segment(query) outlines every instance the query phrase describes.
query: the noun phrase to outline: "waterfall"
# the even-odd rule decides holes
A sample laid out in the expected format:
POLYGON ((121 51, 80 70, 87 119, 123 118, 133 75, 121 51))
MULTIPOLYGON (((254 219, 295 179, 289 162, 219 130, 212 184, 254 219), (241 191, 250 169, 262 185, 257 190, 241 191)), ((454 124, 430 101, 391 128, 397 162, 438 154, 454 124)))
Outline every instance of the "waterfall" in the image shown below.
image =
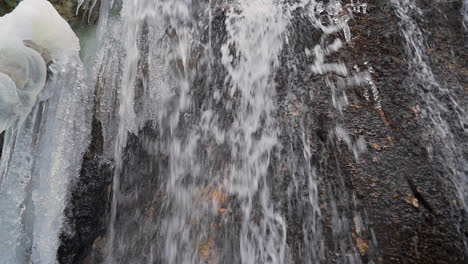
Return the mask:
POLYGON ((278 145, 278 133, 275 120, 275 108, 274 97, 276 88, 273 79, 274 70, 279 65, 279 56, 283 45, 289 18, 287 7, 285 13, 281 4, 264 0, 258 1, 240 2, 239 6, 230 8, 226 22, 227 35, 227 41, 221 48, 222 56, 221 60, 228 72, 225 91, 221 90, 213 96, 220 97, 226 97, 225 93, 232 98, 239 97, 240 102, 234 102, 237 106, 230 105, 231 100, 226 102, 227 111, 231 111, 234 119, 231 125, 225 132, 224 138, 231 150, 230 157, 232 164, 227 167, 229 172, 225 180, 226 189, 231 193, 238 196, 242 213, 242 222, 240 238, 240 245, 241 263, 284 263, 286 246, 286 225, 283 217, 271 199, 270 190, 267 182, 272 175, 268 171, 273 149, 278 145), (262 215, 254 216, 259 209, 262 215), (258 217, 255 223, 250 220, 254 217, 258 217))
MULTIPOLYGON (((276 116, 274 77, 282 50, 287 43, 287 31, 292 11, 305 6, 272 1, 260 0, 247 3, 242 2, 226 4, 216 2, 198 5, 190 1, 139 1, 132 3, 123 3, 121 14, 109 37, 117 42, 102 47, 111 54, 105 57, 101 70, 103 99, 101 119, 108 131, 104 137, 115 141, 113 158, 116 163, 106 257, 108 263, 127 261, 160 261, 171 263, 221 262, 233 257, 242 263, 288 263, 286 240, 287 230, 280 204, 272 199, 271 183, 277 175, 271 175, 272 160, 280 146, 276 116), (153 172, 160 186, 155 190, 161 200, 159 220, 149 219, 145 211, 129 209, 128 205, 144 199, 138 196, 138 187, 133 187, 133 177, 141 177, 124 168, 134 154, 127 154, 129 134, 138 135, 148 125, 157 131, 157 136, 144 143, 151 156, 169 160, 166 168, 153 172), (213 32, 213 24, 222 11, 226 17, 224 24, 226 32, 213 32), (125 214, 127 221, 138 221, 139 228, 123 227, 124 222, 118 220, 118 214, 125 214), (118 84, 119 92, 111 96, 107 83, 118 84), (232 251, 222 252, 218 245, 233 245, 232 251), (155 237, 163 243, 140 240, 145 237, 155 237), (138 90, 151 96, 136 98, 138 90), (234 234, 228 227, 229 223, 236 225, 234 234), (219 51, 219 59, 207 57, 219 51), (142 253, 138 256, 128 255, 135 250, 142 253), (197 83, 201 75, 208 81, 197 83), (123 188, 122 181, 131 185, 123 188), (122 67, 122 77, 118 68, 106 67, 122 67), (125 36, 121 42, 116 37, 125 36), (136 189, 122 193, 127 188, 136 189), (240 223, 231 222, 240 218, 240 223)), ((317 11, 317 2, 307 4, 313 24, 327 35, 344 30, 347 42, 350 37, 349 27, 346 20, 334 20, 342 8, 340 2, 334 1, 326 7, 334 24, 327 25, 317 19, 322 11, 317 11)), ((325 57, 342 46, 338 38, 330 48, 317 45, 315 49, 317 60, 311 71, 323 75, 331 70, 348 75, 343 64, 324 64, 325 57)), ((311 164, 304 171, 307 180, 304 184, 311 192, 308 203, 318 213, 313 216, 313 232, 318 232, 320 211, 317 201, 317 174, 311 164)), ((336 130, 337 137, 344 140, 357 157, 363 150, 363 139, 353 142, 338 124, 336 130)), ((310 242, 311 260, 323 258, 319 233, 313 235, 310 242)), ((344 80, 350 85, 372 83, 369 72, 363 72, 344 80)), ((303 133, 303 162, 310 163, 311 153, 303 133)), ((148 210, 156 210, 152 205, 148 210)), ((335 87, 330 81, 331 90, 335 87)))
POLYGON ((276 264, 379 263, 406 261, 413 263, 462 263, 466 259, 468 200, 467 118, 466 65, 453 57, 464 54, 468 1, 392 0, 388 2, 359 0, 77 0, 74 32, 46 0, 23 0, 12 13, 0 18, 0 35, 12 35, 0 44, 0 130, 5 129, 0 159, 0 264, 99 263, 276 264), (444 10, 450 11, 433 23, 428 16, 444 10))
MULTIPOLYGON (((200 240, 211 245, 216 238, 208 223, 226 210, 216 197, 226 201, 228 196, 239 196, 243 222, 239 239, 242 262, 261 261, 284 262, 285 230, 284 221, 271 205, 266 180, 271 150, 277 143, 273 119, 274 111, 273 97, 274 93, 273 71, 277 62, 287 24, 287 17, 280 4, 273 1, 260 1, 248 4, 233 5, 229 7, 229 19, 226 23, 229 41, 222 48, 222 63, 229 71, 223 86, 215 87, 214 94, 203 101, 206 107, 197 119, 192 96, 197 64, 213 64, 204 57, 196 61, 201 48, 204 54, 211 52, 212 36, 208 42, 199 43, 198 34, 202 30, 197 26, 198 12, 207 12, 203 5, 194 11, 191 1, 138 1, 123 4, 118 34, 126 37, 119 44, 125 55, 123 62, 110 62, 106 65, 122 65, 123 74, 119 81, 119 104, 111 106, 119 121, 112 137, 116 138, 114 157, 116 164, 113 188, 113 200, 108 242, 107 262, 111 263, 123 255, 132 247, 115 226, 120 203, 125 203, 120 193, 119 183, 124 165, 122 158, 129 133, 136 134, 148 121, 159 127, 160 143, 169 157, 170 165, 166 175, 161 175, 165 182, 165 195, 169 197, 163 206, 171 210, 162 220, 162 236, 166 241, 161 258, 170 263, 175 262, 194 263, 204 259, 213 259, 217 257, 204 253, 200 240), (217 169, 206 167, 214 162, 221 162, 217 154, 208 152, 204 158, 199 157, 199 151, 208 143, 214 149, 228 148, 230 161, 217 169), (236 117, 227 127, 217 122, 221 118, 212 107, 222 102, 220 97, 226 97, 226 111, 236 117), (256 195, 261 195, 261 205, 265 214, 261 223, 253 225, 250 220, 256 195), (147 101, 152 98, 135 98, 136 89, 143 89, 143 93, 155 94, 153 104, 147 101), (144 76, 140 67, 154 68, 158 75, 144 76), (264 17, 254 17, 252 5, 261 6, 264 17), (150 106, 136 115, 136 109, 139 104, 150 106), (193 115, 190 127, 183 121, 189 115, 193 115), (163 71, 173 75, 169 78, 165 78, 163 71), (199 221, 200 227, 196 228, 192 221, 199 221), (251 155, 254 160, 245 160, 246 155, 251 155), (239 10, 244 10, 243 16, 236 14, 239 10), (263 49, 254 49, 261 42, 263 49), (167 58, 162 57, 163 52, 170 54, 167 58), (193 181, 189 185, 183 181, 193 181), (160 45, 154 45, 155 39, 160 45)), ((109 59, 121 59, 109 55, 109 59)), ((101 118, 102 123, 109 122, 101 118)))

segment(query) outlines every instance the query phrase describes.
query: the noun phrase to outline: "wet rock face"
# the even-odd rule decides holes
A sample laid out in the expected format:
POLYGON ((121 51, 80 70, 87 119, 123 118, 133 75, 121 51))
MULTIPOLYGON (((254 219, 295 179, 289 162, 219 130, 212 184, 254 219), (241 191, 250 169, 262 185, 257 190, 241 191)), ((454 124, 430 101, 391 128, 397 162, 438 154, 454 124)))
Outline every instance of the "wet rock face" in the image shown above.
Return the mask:
POLYGON ((58 12, 63 18, 69 22, 77 18, 75 13, 77 2, 78 1, 68 0, 49 0, 54 6, 58 12))
POLYGON ((89 24, 94 24, 98 21, 100 5, 101 0, 84 0, 82 5, 78 9, 78 1, 72 0, 49 0, 54 6, 60 15, 72 25, 80 23, 89 24))
MULTIPOLYGON (((461 208, 454 206, 455 196, 453 185, 441 168, 440 164, 429 158, 425 150, 426 143, 421 137, 424 127, 414 111, 414 106, 425 104, 419 100, 415 89, 410 89, 406 80, 411 77, 398 23, 398 18, 389 4, 383 1, 369 2, 368 14, 355 14, 350 22, 352 40, 338 53, 331 57, 331 61, 343 61, 351 72, 355 65, 362 69, 369 65, 376 71, 372 76, 380 94, 382 109, 376 109, 374 101, 365 99, 366 86, 349 87, 346 92, 350 103, 344 110, 342 118, 330 105, 332 93, 325 83, 326 76, 313 76, 307 66, 313 64, 313 58, 308 59, 303 52, 306 48, 311 50, 318 41, 312 26, 299 19, 293 22, 290 51, 286 51, 281 65, 294 63, 297 73, 292 73, 289 68, 281 67, 277 75, 279 108, 279 114, 282 130, 282 146, 291 146, 292 151, 283 150, 284 154, 283 161, 292 162, 286 158, 302 151, 301 126, 305 126, 314 154, 310 162, 316 166, 319 177, 320 207, 322 211, 321 224, 323 228, 325 243, 322 263, 347 263, 345 252, 366 263, 371 260, 375 263, 464 263, 466 259, 463 242, 464 236, 460 234, 461 208), (361 155, 358 163, 344 143, 328 134, 338 124, 344 127, 353 139, 363 136, 367 143, 368 152, 361 155)), ((287 200, 283 209, 288 220, 288 242, 296 263, 303 263, 307 256, 304 247, 304 225, 308 221, 306 212, 310 210, 299 193, 294 199, 287 200)), ((460 41, 462 37, 452 20, 452 25, 443 27, 446 35, 450 36, 446 45, 460 41)), ((285 193, 291 180, 290 172, 286 170, 279 191, 272 193, 285 193)), ((450 80, 457 77, 458 73, 451 71, 449 67, 438 67, 441 75, 450 80)), ((458 21, 457 4, 443 12, 451 12, 458 21)), ((450 56, 450 49, 439 49, 439 56, 450 56)), ((344 37, 338 33, 325 41, 333 41, 334 37, 344 37)), ((426 29, 438 31, 440 27, 426 29)), ((290 163, 280 167, 295 165, 290 163)), ((438 13, 436 5, 433 12, 438 13)), ((331 77, 334 81, 340 77, 331 77)), ((303 166, 300 161, 296 166, 303 166)))
MULTIPOLYGON (((269 171, 271 192, 287 221, 287 260, 291 263, 353 263, 414 264, 438 263, 457 264, 466 263, 467 259, 464 243, 466 236, 463 232, 466 221, 458 204, 453 185, 439 162, 427 155, 426 143, 421 136, 425 129, 416 106, 424 104, 407 82, 412 75, 409 68, 397 17, 392 6, 386 1, 369 1, 368 14, 354 14, 350 23, 352 40, 330 59, 344 62, 348 70, 372 66, 375 71, 372 76, 380 94, 381 108, 377 110, 375 101, 366 99, 367 85, 348 87, 346 93, 350 103, 343 110, 342 116, 331 105, 332 92, 325 79, 339 80, 339 76, 324 76, 312 74, 310 68, 315 58, 305 55, 305 49, 313 50, 322 35, 310 22, 302 18, 299 10, 295 15, 288 34, 290 43, 281 56, 281 65, 276 74, 277 123, 280 129, 280 146, 274 150, 269 171), (345 143, 330 133, 338 125, 344 127, 353 139, 365 137, 367 150, 356 159, 345 143), (308 187, 306 166, 313 166, 317 179, 319 216, 308 200, 313 194, 308 187), (310 157, 302 157, 306 144, 310 144, 310 157), (301 186, 297 191, 293 184, 301 186)), ((117 239, 134 241, 127 250, 133 254, 115 257, 122 263, 130 263, 141 256, 148 244, 161 243, 158 239, 163 214, 167 208, 160 208, 165 197, 164 178, 169 162, 163 145, 147 146, 164 140, 158 129, 149 124, 136 136, 130 134, 123 160, 126 165, 119 177, 121 193, 125 199, 119 200, 119 209, 115 224, 118 230, 117 239)), ((64 231, 59 252, 60 263, 101 263, 109 212, 112 166, 100 161, 102 139, 99 124, 95 121, 93 128, 93 143, 84 160, 81 177, 72 190, 71 201, 66 213, 71 229, 64 231)), ((420 21, 422 29, 428 37, 433 66, 438 77, 450 84, 458 84, 463 81, 466 63, 462 58, 464 37, 458 24, 460 20, 460 4, 455 0, 446 5, 422 0, 418 2, 427 14, 437 18, 420 21)), ((194 119, 216 85, 223 85, 225 72, 217 58, 212 64, 219 76, 211 83, 201 74, 195 78, 193 98, 195 107, 193 113, 194 119)), ((224 12, 218 12, 213 20, 214 56, 219 57, 220 42, 224 41, 224 12)), ((235 196, 229 208, 233 211, 216 232, 235 237, 239 221, 236 217, 235 196)), ((225 245, 215 242, 222 263, 235 263, 240 262, 236 245, 225 245)), ((324 41, 344 36, 339 32, 324 41)), ((207 242, 202 248, 209 251, 212 246, 207 242)), ((164 263, 155 253, 156 263, 164 263)), ((224 113, 229 124, 229 113, 224 113)))
POLYGON ((70 201, 65 211, 65 222, 66 228, 62 232, 60 237, 61 241, 57 256, 60 263, 99 263, 103 261, 102 254, 104 247, 103 238, 106 234, 108 222, 108 218, 111 196, 111 187, 113 172, 112 166, 103 160, 102 155, 102 146, 103 142, 100 122, 95 119, 93 121, 92 140, 91 145, 84 158, 80 176, 77 182, 72 183, 70 201))

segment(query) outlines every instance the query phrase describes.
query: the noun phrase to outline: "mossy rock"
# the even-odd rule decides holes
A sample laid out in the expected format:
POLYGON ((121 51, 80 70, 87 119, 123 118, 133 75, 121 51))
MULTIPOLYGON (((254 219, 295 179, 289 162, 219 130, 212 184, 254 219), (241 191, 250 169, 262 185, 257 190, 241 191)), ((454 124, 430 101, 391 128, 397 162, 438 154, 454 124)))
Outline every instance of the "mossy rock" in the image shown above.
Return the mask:
POLYGON ((71 0, 49 0, 54 6, 59 14, 67 21, 69 22, 76 19, 75 11, 76 7, 76 2, 71 0))
MULTIPOLYGON (((76 5, 75 1, 69 0, 49 0, 53 5, 61 16, 67 21, 70 22, 76 19, 77 18, 75 14, 76 5)), ((11 12, 18 4, 21 1, 15 0, 0 0, 0 16, 2 16, 6 14, 11 12)))
POLYGON ((1 0, 0 3, 0 16, 2 16, 10 12, 17 6, 17 2, 14 0, 1 0))

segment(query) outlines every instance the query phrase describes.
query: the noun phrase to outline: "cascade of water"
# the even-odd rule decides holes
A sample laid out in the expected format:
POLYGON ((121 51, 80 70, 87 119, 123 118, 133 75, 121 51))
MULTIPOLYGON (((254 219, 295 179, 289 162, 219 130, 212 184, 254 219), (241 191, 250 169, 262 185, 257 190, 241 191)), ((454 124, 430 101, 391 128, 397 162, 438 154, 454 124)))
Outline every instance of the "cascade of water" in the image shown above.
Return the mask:
MULTIPOLYGON (((307 57, 313 57, 314 61, 310 69, 315 74, 323 76, 326 85, 330 90, 332 107, 331 111, 335 113, 333 123, 328 132, 329 140, 333 141, 334 148, 330 151, 339 151, 339 145, 344 144, 354 156, 355 160, 359 161, 360 155, 366 151, 366 143, 363 137, 353 138, 343 126, 344 110, 349 104, 347 92, 350 87, 366 87, 364 94, 367 100, 374 102, 374 106, 377 110, 381 110, 379 92, 372 78, 373 69, 369 65, 367 71, 360 71, 356 65, 356 72, 350 72, 344 62, 328 62, 333 53, 338 53, 347 43, 351 42, 352 38, 349 22, 353 12, 367 14, 367 4, 353 1, 345 6, 341 1, 334 0, 324 4, 320 1, 309 1, 296 6, 304 9, 312 25, 322 32, 321 38, 312 51, 306 48, 305 53, 307 57), (336 37, 338 32, 342 32, 344 36, 344 41, 336 37), (370 91, 373 96, 368 96, 370 91)), ((362 263, 359 254, 353 247, 353 238, 350 231, 351 226, 344 212, 338 209, 338 204, 348 204, 349 208, 353 212, 355 222, 362 223, 361 213, 355 209, 356 205, 354 201, 346 201, 347 197, 354 197, 356 194, 348 194, 340 168, 337 168, 337 185, 332 187, 320 186, 322 190, 328 188, 329 204, 328 208, 333 228, 332 234, 336 245, 341 253, 343 263, 362 263)), ((321 207, 317 204, 319 200, 318 179, 326 175, 317 175, 318 172, 317 168, 313 168, 309 174, 309 181, 308 185, 311 189, 310 194, 310 204, 317 212, 313 218, 314 234, 317 238, 307 233, 310 229, 304 230, 304 237, 311 237, 305 244, 314 247, 312 257, 308 259, 309 263, 319 263, 324 260, 324 254, 322 250, 319 225, 322 220, 321 207)), ((310 152, 304 147, 304 154, 310 158, 310 152)), ((308 140, 303 139, 304 146, 311 145, 308 140)), ((357 235, 361 235, 363 226, 357 230, 357 235)))
MULTIPOLYGON (((102 61, 98 61, 96 68, 98 68, 100 73, 96 80, 100 86, 100 93, 98 117, 106 126, 104 133, 104 139, 108 143, 106 147, 108 154, 115 162, 110 222, 108 233, 108 243, 106 263, 114 263, 126 243, 117 239, 116 220, 119 209, 119 204, 122 199, 120 189, 120 180, 124 168, 123 161, 124 150, 127 144, 128 135, 137 133, 146 122, 151 120, 156 121, 159 104, 157 100, 164 78, 164 70, 159 66, 165 62, 151 53, 146 54, 150 66, 146 70, 151 73, 148 77, 143 76, 141 61, 145 60, 140 53, 142 45, 150 45, 141 39, 146 33, 151 40, 163 38, 163 23, 156 15, 161 5, 156 1, 138 1, 136 2, 124 2, 119 16, 114 16, 109 10, 113 8, 112 6, 101 8, 101 16, 109 15, 103 19, 113 21, 113 25, 107 26, 109 31, 101 30, 101 34, 105 32, 106 36, 99 35, 98 38, 103 40, 106 44, 102 45, 100 52, 102 61), (146 22, 152 25, 150 32, 143 32, 146 22), (143 89, 144 98, 138 98, 138 89, 143 89), (118 90, 117 93, 113 86, 108 86, 106 82, 117 84, 118 90), (145 78, 141 88, 138 82, 145 78), (123 40, 118 40, 120 36, 124 36, 123 40)), ((100 24, 101 29, 108 25, 100 24)))
MULTIPOLYGON (((126 198, 120 197, 119 183, 123 167, 123 150, 127 142, 128 133, 136 133, 146 121, 158 121, 164 147, 169 156, 170 164, 165 191, 168 198, 164 203, 170 210, 162 221, 162 235, 166 241, 161 258, 168 262, 194 263, 204 259, 198 241, 211 240, 209 223, 212 218, 217 216, 220 204, 199 206, 196 200, 207 199, 216 204, 216 199, 206 198, 216 192, 236 196, 240 199, 243 222, 240 237, 241 257, 243 263, 263 262, 284 263, 286 231, 284 221, 271 204, 266 183, 270 152, 277 143, 273 119, 274 107, 273 101, 274 87, 272 76, 283 43, 282 38, 287 25, 287 17, 283 12, 281 4, 273 1, 256 1, 252 3, 241 3, 231 6, 227 23, 228 41, 222 48, 223 63, 229 73, 225 85, 215 92, 214 98, 223 92, 239 102, 239 107, 234 108, 228 103, 226 111, 233 112, 235 119, 229 128, 225 128, 216 122, 216 110, 206 110, 196 127, 188 129, 184 123, 187 114, 193 113, 191 94, 195 71, 196 53, 200 46, 197 33, 198 27, 192 1, 139 1, 124 3, 119 20, 123 31, 116 30, 117 34, 124 34, 124 40, 116 45, 126 59, 116 63, 116 56, 106 55, 108 63, 103 64, 101 74, 110 74, 103 79, 114 79, 120 88, 118 105, 105 103, 108 99, 103 96, 102 113, 108 113, 101 120, 108 124, 115 123, 109 113, 117 112, 119 123, 105 133, 106 142, 116 139, 114 157, 116 164, 114 180, 112 210, 108 241, 109 249, 107 262, 113 263, 119 255, 125 254, 128 244, 115 228, 119 206, 126 198), (144 84, 145 89, 153 90, 160 94, 160 104, 168 105, 176 100, 172 106, 158 110, 153 108, 136 116, 135 105, 142 103, 142 98, 135 99, 135 83, 138 78, 141 59, 141 48, 138 44, 142 37, 142 30, 146 24, 165 30, 146 32, 149 43, 141 44, 149 46, 149 67, 154 67, 164 62, 154 55, 165 51, 163 47, 154 44, 155 39, 165 39, 170 41, 168 64, 174 78, 164 81, 163 76, 155 76, 153 82, 144 84), (197 155, 205 140, 214 134, 218 146, 227 145, 231 152, 231 165, 224 165, 228 175, 221 175, 221 171, 208 174, 206 166, 220 158, 212 155, 201 160, 197 155), (252 221, 255 197, 259 197, 264 216, 255 225, 252 221), (122 67, 122 79, 115 77, 118 67, 122 67), (187 175, 199 183, 187 184, 187 175), (193 225, 194 218, 200 221, 199 228, 193 225), (172 83, 172 88, 168 89, 161 83, 172 83), (254 48, 260 43, 263 49, 254 48), (237 12, 242 9, 242 16, 237 12)), ((109 94, 105 84, 102 94, 109 94)), ((203 49, 211 49, 211 37, 208 46, 203 49)), ((158 66, 160 72, 168 71, 158 66)), ((109 55, 114 52, 108 48, 109 55)))
MULTIPOLYGON (((197 53, 197 49, 207 50, 211 47, 203 47, 199 35, 201 30, 197 24, 201 22, 196 17, 196 12, 204 12, 205 6, 199 6, 200 10, 196 10, 195 1, 181 0, 163 4, 163 12, 168 17, 170 37, 170 54, 169 62, 174 75, 173 84, 174 88, 166 92, 163 100, 167 106, 172 105, 172 107, 162 109, 159 120, 160 133, 163 137, 163 145, 169 156, 169 166, 165 188, 168 198, 163 205, 167 210, 167 215, 162 221, 162 238, 165 242, 162 253, 162 259, 167 262, 196 263, 200 261, 199 252, 199 245, 209 240, 209 231, 208 220, 213 218, 214 213, 206 206, 200 206, 200 196, 203 192, 203 188, 216 180, 207 178, 209 174, 203 175, 203 166, 197 154, 201 140, 195 124, 191 127, 188 123, 197 122, 193 107, 195 103, 192 98, 194 86, 193 84, 199 61, 197 53), (190 116, 194 120, 189 120, 190 116)), ((209 254, 205 254, 205 258, 214 258, 209 254)))
POLYGON ((118 208, 117 205, 120 198, 120 176, 122 169, 122 154, 123 150, 126 145, 128 133, 137 133, 137 121, 134 106, 134 93, 137 70, 138 62, 138 49, 136 41, 141 20, 139 6, 132 3, 126 2, 122 8, 122 18, 125 22, 123 32, 124 36, 123 41, 124 48, 126 52, 122 68, 121 86, 119 90, 118 122, 119 122, 116 134, 116 139, 114 153, 115 167, 114 171, 113 184, 111 212, 109 228, 109 237, 106 263, 114 263, 115 222, 118 208))
MULTIPOLYGON (((166 66, 165 47, 169 34, 167 17, 168 12, 174 12, 173 19, 179 17, 184 12, 176 3, 161 1, 147 1, 143 0, 132 2, 117 2, 101 6, 100 21, 97 32, 97 38, 100 45, 94 69, 98 73, 94 77, 97 89, 97 100, 96 115, 103 125, 104 151, 107 158, 115 161, 110 221, 107 237, 106 263, 122 262, 121 258, 128 258, 128 250, 132 249, 133 243, 128 242, 130 236, 137 239, 150 229, 154 229, 150 223, 146 223, 141 219, 140 224, 141 228, 124 237, 117 218, 122 206, 132 200, 121 193, 120 180, 133 181, 129 179, 122 179, 122 177, 136 177, 137 175, 128 175, 124 173, 125 167, 123 163, 129 134, 137 134, 143 126, 150 122, 154 125, 158 123, 160 112, 160 97, 167 97, 172 92, 165 88, 166 79, 171 75, 167 73, 166 66)), ((135 258, 141 261, 147 256, 143 255, 135 258)), ((190 36, 186 31, 186 37, 190 36)))
MULTIPOLYGON (((101 4, 100 1, 101 0, 77 0, 78 4, 77 2, 76 14, 78 14, 80 10, 80 9, 84 11, 83 17, 87 18, 87 22, 90 23, 92 18, 93 12, 96 7, 97 4, 101 4)), ((113 1, 108 1, 110 3, 108 3, 104 3, 104 5, 111 3, 111 6, 113 1)))
POLYGON ((274 99, 275 89, 273 78, 274 71, 278 64, 278 58, 283 46, 284 37, 289 21, 289 15, 282 4, 271 1, 258 0, 260 1, 243 1, 235 8, 231 6, 226 23, 228 39, 222 48, 222 62, 229 72, 226 81, 228 92, 231 97, 238 96, 240 101, 237 106, 226 105, 227 109, 234 112, 234 120, 231 128, 226 131, 226 139, 231 149, 231 155, 232 163, 229 168, 230 173, 227 177, 225 185, 230 192, 238 196, 241 204, 242 216, 242 222, 240 238, 241 263, 285 263, 286 235, 286 226, 282 215, 275 209, 276 205, 272 202, 267 182, 269 181, 268 169, 273 148, 278 144, 278 132, 274 121, 275 109, 274 99), (252 221, 255 216, 256 221, 252 221))
POLYGON ((392 0, 392 3, 400 20, 400 24, 401 32, 405 40, 405 45, 410 67, 414 73, 408 85, 417 92, 423 105, 420 107, 422 124, 426 127, 426 133, 425 138, 428 142, 427 151, 430 158, 435 154, 433 153, 442 155, 442 163, 456 188, 463 207, 467 210, 468 194, 468 185, 467 174, 468 162, 465 157, 463 151, 466 145, 460 145, 456 139, 453 131, 459 130, 463 133, 467 133, 468 117, 463 109, 454 97, 454 89, 458 89, 461 87, 454 87, 450 89, 442 86, 437 80, 431 68, 425 46, 424 36, 416 21, 411 17, 412 12, 421 13, 414 1, 408 0, 392 0), (453 122, 459 126, 451 125, 450 119, 457 119, 453 122))
MULTIPOLYGON (((94 114, 103 127, 104 159, 114 165, 110 217, 105 242, 103 263, 294 263, 320 263, 325 262, 324 221, 331 226, 330 236, 343 263, 362 264, 360 248, 356 249, 353 241, 367 228, 356 206, 356 195, 346 189, 340 164, 331 165, 337 183, 319 187, 320 179, 328 173, 314 151, 333 152, 347 148, 357 162, 367 147, 363 137, 354 138, 346 131, 343 119, 348 102, 347 91, 350 87, 364 87, 364 99, 373 102, 375 110, 382 111, 382 105, 372 66, 365 62, 363 71, 356 65, 353 73, 345 63, 331 60, 331 56, 353 41, 349 24, 354 12, 365 16, 370 10, 363 0, 350 0, 347 5, 341 0, 319 1, 255 0, 245 1, 147 0, 119 1, 79 0, 78 8, 88 8, 89 19, 94 7, 100 6, 100 18, 96 33, 96 56, 87 86, 84 67, 76 55, 54 65, 44 90, 28 116, 7 130, 0 166, 0 207, 2 214, 0 228, 0 263, 56 263, 59 229, 67 229, 62 219, 69 184, 79 173, 82 158, 89 139, 93 86, 96 90, 94 114), (308 71, 323 78, 330 98, 331 126, 323 126, 322 143, 311 142, 312 134, 307 117, 301 116, 302 99, 291 91, 283 91, 274 82, 285 47, 289 48, 288 29, 297 14, 321 34, 320 40, 303 52, 310 63, 308 71), (292 256, 290 229, 286 203, 301 203, 301 221, 292 223, 294 233, 299 233, 297 256, 292 256), (277 91, 287 93, 288 113, 295 123, 280 118, 277 91), (297 125, 289 131, 281 131, 280 122, 297 125), (282 183, 280 170, 286 171, 292 183, 282 183), (282 133, 290 133, 290 141, 282 139, 282 133), (285 186, 287 194, 275 194, 285 186), (149 182, 154 185, 144 189, 141 185, 149 182)), ((438 82, 426 54, 423 35, 412 15, 412 10, 419 11, 411 0, 392 0, 405 38, 410 67, 414 72, 411 87, 417 90, 424 104, 420 112, 427 132, 428 153, 439 147, 445 168, 450 173, 464 205, 468 210, 466 170, 468 163, 453 129, 466 130, 468 119, 452 93, 438 82), (450 126, 455 118, 461 128, 450 126)), ((13 79, 0 72, 0 83, 9 89, 13 79)), ((10 97, 0 93, 1 99, 10 97)))

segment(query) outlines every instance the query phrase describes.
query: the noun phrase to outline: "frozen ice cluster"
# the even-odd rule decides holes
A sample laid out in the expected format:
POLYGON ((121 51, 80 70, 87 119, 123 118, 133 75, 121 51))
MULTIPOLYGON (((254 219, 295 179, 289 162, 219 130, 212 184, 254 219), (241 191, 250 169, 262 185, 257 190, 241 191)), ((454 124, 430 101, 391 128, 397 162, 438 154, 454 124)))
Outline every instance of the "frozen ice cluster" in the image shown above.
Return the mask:
POLYGON ((67 22, 60 16, 52 5, 47 0, 23 0, 14 11, 0 18, 0 132, 9 128, 17 121, 21 122, 29 113, 36 102, 37 97, 45 85, 47 70, 46 62, 37 49, 27 47, 24 43, 31 43, 35 46, 45 51, 56 64, 65 64, 74 56, 78 56, 79 48, 79 41, 67 22))

